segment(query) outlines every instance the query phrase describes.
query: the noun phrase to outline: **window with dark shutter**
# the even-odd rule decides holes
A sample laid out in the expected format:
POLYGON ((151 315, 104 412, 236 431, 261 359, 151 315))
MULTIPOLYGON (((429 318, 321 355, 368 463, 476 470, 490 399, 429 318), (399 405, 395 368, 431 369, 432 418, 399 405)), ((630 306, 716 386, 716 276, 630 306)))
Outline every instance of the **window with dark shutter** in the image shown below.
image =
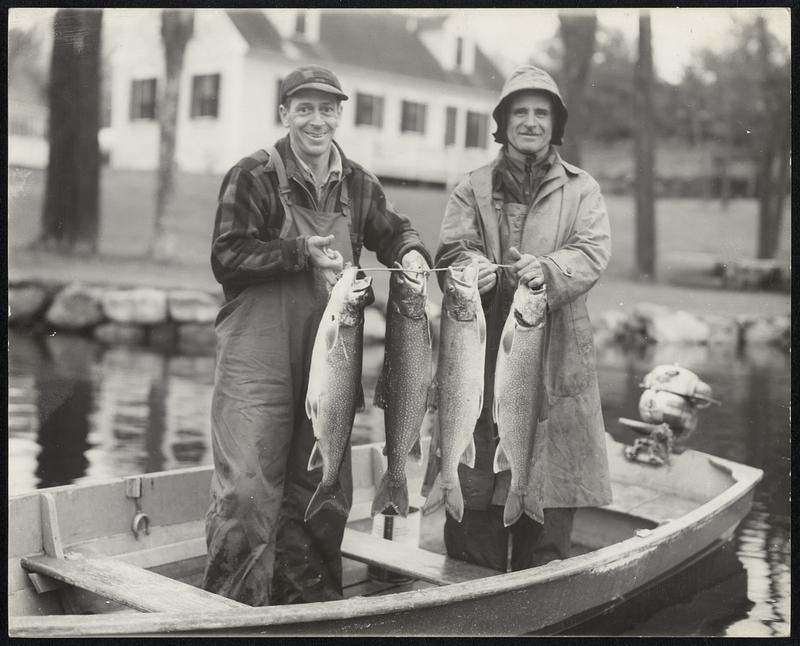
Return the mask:
POLYGON ((152 120, 156 118, 156 93, 157 83, 156 79, 146 79, 142 80, 133 80, 131 86, 130 115, 130 120, 152 120))
POLYGON ((426 105, 408 101, 402 101, 401 126, 401 132, 415 132, 424 134, 425 130, 426 110, 426 105))
POLYGON ((488 115, 480 113, 471 112, 467 111, 465 148, 487 148, 488 115))
POLYGON ((380 128, 383 126, 383 107, 384 101, 382 97, 359 93, 356 94, 356 106, 355 125, 368 125, 380 128))
POLYGON ((218 117, 219 103, 220 74, 211 74, 209 75, 199 75, 193 76, 192 83, 191 111, 189 115, 193 118, 206 117, 218 117))
POLYGON ((446 107, 445 139, 444 143, 446 147, 455 145, 456 141, 456 130, 457 108, 453 107, 446 107))

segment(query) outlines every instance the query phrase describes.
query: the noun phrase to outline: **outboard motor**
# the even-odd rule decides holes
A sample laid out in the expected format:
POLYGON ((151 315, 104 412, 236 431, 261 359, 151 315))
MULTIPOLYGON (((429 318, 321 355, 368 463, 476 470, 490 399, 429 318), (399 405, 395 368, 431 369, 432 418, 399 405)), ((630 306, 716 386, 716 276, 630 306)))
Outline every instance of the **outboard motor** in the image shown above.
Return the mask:
POLYGON ((694 373, 677 365, 658 365, 645 376, 640 386, 644 389, 639 401, 639 414, 642 421, 620 418, 619 422, 645 436, 636 439, 633 445, 625 448, 625 455, 630 460, 637 460, 657 465, 668 463, 676 441, 686 440, 697 428, 697 411, 713 403, 719 406, 720 402, 711 397, 711 388, 694 373))

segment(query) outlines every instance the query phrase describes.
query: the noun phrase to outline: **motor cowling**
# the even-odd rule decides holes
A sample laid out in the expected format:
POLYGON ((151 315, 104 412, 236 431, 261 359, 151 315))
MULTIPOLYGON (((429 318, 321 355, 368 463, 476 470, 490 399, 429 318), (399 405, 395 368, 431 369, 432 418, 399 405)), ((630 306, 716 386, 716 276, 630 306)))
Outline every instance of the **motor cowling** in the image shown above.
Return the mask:
POLYGON ((697 428, 697 411, 713 403, 720 404, 711 397, 712 392, 710 386, 704 382, 693 372, 675 364, 657 366, 644 377, 640 386, 644 388, 639 401, 639 413, 642 421, 654 424, 666 423, 677 436, 686 437, 697 428))

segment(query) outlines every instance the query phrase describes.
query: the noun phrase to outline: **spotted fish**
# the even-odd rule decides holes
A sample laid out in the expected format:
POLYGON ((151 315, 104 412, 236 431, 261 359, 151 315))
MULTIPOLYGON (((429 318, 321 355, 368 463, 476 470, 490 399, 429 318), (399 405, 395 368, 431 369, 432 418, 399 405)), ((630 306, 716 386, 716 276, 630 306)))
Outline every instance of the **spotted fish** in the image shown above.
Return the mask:
POLYGON ((438 418, 441 467, 423 508, 425 514, 431 513, 443 504, 450 515, 460 522, 463 516, 464 504, 457 468, 460 461, 474 468, 475 456, 474 430, 483 405, 484 369, 486 338, 486 325, 477 282, 478 265, 474 263, 464 268, 450 268, 443 296, 438 360, 435 384, 435 396, 438 418))
POLYGON ((394 272, 391 279, 387 308, 384 365, 376 387, 374 404, 384 410, 386 441, 384 452, 387 456, 388 468, 379 485, 373 503, 371 512, 373 516, 391 507, 405 518, 409 508, 407 481, 405 470, 408 455, 421 462, 420 430, 427 408, 432 366, 431 347, 431 333, 426 309, 427 299, 427 275, 420 273, 394 272))
POLYGON ((305 515, 306 522, 327 504, 347 517, 350 503, 339 483, 339 473, 349 442, 356 410, 364 404, 361 384, 364 308, 375 299, 371 288, 372 278, 357 278, 358 268, 347 265, 332 289, 314 341, 305 407, 312 424, 316 441, 309 459, 308 470, 322 467, 322 479, 308 505, 305 515))
POLYGON ((543 512, 540 502, 528 493, 529 478, 535 434, 539 422, 547 418, 547 400, 544 383, 544 367, 545 319, 547 302, 545 286, 535 290, 521 283, 516 289, 511 307, 502 332, 495 371, 493 416, 498 429, 499 440, 494 459, 494 473, 511 470, 511 481, 504 511, 504 525, 509 526, 515 523, 524 513, 539 523, 543 523, 543 512))

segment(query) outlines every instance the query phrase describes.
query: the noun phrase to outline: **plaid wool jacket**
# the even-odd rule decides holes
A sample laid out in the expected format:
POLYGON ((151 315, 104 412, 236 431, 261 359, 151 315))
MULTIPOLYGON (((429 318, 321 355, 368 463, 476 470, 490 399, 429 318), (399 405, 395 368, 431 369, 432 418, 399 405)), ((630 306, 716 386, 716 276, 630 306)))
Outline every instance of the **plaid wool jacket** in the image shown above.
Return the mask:
MULTIPOLYGON (((222 285, 226 300, 231 300, 247 286, 275 279, 286 272, 307 271, 306 235, 284 239, 279 238, 285 215, 278 191, 278 181, 273 162, 265 151, 260 150, 236 163, 224 177, 220 190, 212 240, 211 265, 216 280, 222 285)), ((342 150, 342 177, 322 193, 323 204, 317 204, 315 187, 307 182, 291 149, 288 135, 274 145, 285 164, 294 203, 304 207, 320 210, 337 210, 342 182, 347 182, 352 219, 351 239, 354 260, 358 263, 362 246, 374 252, 381 263, 389 267, 412 249, 418 250, 430 265, 431 259, 418 234, 407 217, 397 212, 387 200, 378 179, 358 164, 346 158, 342 150)))

